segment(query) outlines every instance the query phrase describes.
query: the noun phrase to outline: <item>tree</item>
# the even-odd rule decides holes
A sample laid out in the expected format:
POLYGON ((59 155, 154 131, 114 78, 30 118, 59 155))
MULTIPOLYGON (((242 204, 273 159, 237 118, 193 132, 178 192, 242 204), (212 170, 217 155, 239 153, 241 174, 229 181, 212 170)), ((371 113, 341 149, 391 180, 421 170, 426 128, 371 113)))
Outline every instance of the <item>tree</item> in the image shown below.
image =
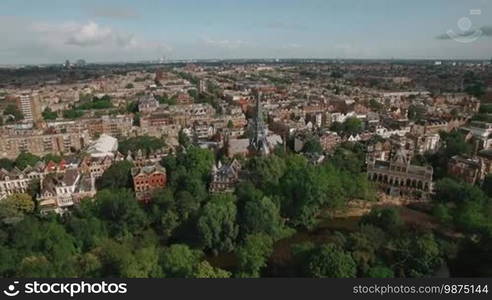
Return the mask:
POLYGON ((8 171, 12 170, 14 166, 14 162, 11 160, 7 158, 0 158, 0 169, 4 169, 8 171))
MULTIPOLYGON (((67 218, 66 222, 66 226, 68 231, 76 240, 77 248, 83 251, 87 251, 98 245, 103 241, 108 238, 108 234, 107 229, 104 225, 103 220, 91 214, 82 215, 80 211, 74 211, 74 213, 67 218)), ((93 200, 83 200, 88 202, 93 200)))
POLYGON ((131 101, 127 103, 126 110, 127 113, 137 113, 138 111, 138 101, 131 101))
POLYGON ((161 149, 165 146, 164 140, 154 137, 143 135, 145 136, 140 136, 134 137, 124 140, 119 143, 118 150, 122 153, 126 155, 129 151, 135 153, 139 150, 142 150, 144 154, 149 154, 161 149))
POLYGON ((46 107, 42 113, 43 119, 46 120, 55 120, 58 116, 58 114, 57 113, 52 111, 51 109, 52 108, 46 107))
POLYGON ((202 179, 206 179, 209 175, 210 171, 215 160, 213 152, 207 149, 203 149, 198 147, 192 146, 187 149, 186 153, 182 153, 182 152, 178 154, 178 163, 186 168, 187 172, 193 171, 200 175, 202 179))
POLYGON ((16 276, 26 278, 43 278, 41 277, 47 278, 54 277, 57 275, 51 264, 45 256, 30 256, 23 258, 17 271, 16 276))
POLYGON ((369 104, 369 106, 373 111, 378 112, 382 111, 384 109, 384 105, 379 102, 378 101, 374 99, 370 99, 369 104))
POLYGON ((332 123, 330 127, 330 130, 339 133, 337 134, 342 134, 344 130, 344 127, 342 123, 337 121, 336 121, 332 123))
POLYGON ((73 108, 71 109, 65 110, 62 112, 63 118, 70 119, 77 119, 83 116, 84 114, 84 112, 83 111, 78 109, 73 108))
POLYGON ((360 174, 363 166, 365 165, 365 156, 364 147, 359 143, 354 143, 346 142, 337 147, 329 161, 335 168, 342 170, 347 171, 353 174, 360 174))
POLYGON ((483 82, 476 82, 470 85, 465 88, 465 92, 472 96, 479 98, 481 98, 486 92, 486 87, 483 82))
POLYGON ((24 117, 22 113, 15 104, 8 104, 5 108, 3 112, 3 115, 9 116, 13 116, 14 120, 17 121, 24 119, 24 117))
POLYGON ((372 209, 370 213, 364 216, 363 217, 360 222, 362 224, 367 224, 372 225, 391 232, 395 232, 399 230, 403 224, 398 210, 394 208, 389 207, 387 208, 376 208, 372 209))
POLYGON ((126 160, 124 160, 115 163, 108 168, 103 174, 96 182, 97 188, 98 190, 110 188, 127 188, 132 187, 131 167, 132 168, 134 164, 126 160))
POLYGON ((355 117, 349 117, 343 123, 335 122, 332 125, 330 129, 336 132, 341 135, 346 136, 355 135, 363 131, 363 125, 362 121, 355 117))
POLYGON ((47 162, 52 161, 56 163, 60 163, 63 158, 61 156, 52 154, 48 154, 43 157, 43 161, 47 162))
POLYGON ((185 148, 187 148, 191 145, 191 141, 188 135, 182 130, 180 130, 178 135, 178 139, 179 145, 180 145, 185 148))
POLYGON ((492 215, 492 201, 481 189, 476 186, 466 183, 456 181, 447 177, 437 182, 435 197, 436 203, 433 211, 446 221, 453 221, 454 224, 464 230, 477 233, 487 233, 492 232, 492 223, 491 219, 492 215))
POLYGON ((349 234, 346 243, 347 249, 351 251, 352 256, 357 265, 357 269, 361 275, 365 275, 378 259, 377 253, 386 241, 385 231, 377 227, 370 225, 361 225, 359 231, 349 234))
POLYGON ((236 212, 235 197, 229 194, 213 195, 209 202, 204 207, 197 223, 198 231, 204 247, 210 250, 216 255, 220 252, 229 252, 234 250, 235 241, 238 234, 238 227, 236 223, 236 212))
POLYGON ((441 137, 444 143, 444 154, 446 158, 450 158, 456 155, 466 155, 471 153, 472 149, 471 145, 466 142, 464 136, 460 131, 455 130, 449 133, 441 132, 441 137))
POLYGON ((0 273, 4 278, 8 275, 13 274, 14 272, 18 267, 17 260, 15 257, 16 250, 11 248, 7 246, 3 246, 0 242, 0 273))
POLYGON ((141 117, 141 113, 140 112, 136 112, 135 114, 134 112, 133 125, 136 126, 140 126, 141 117))
POLYGON ((279 183, 280 178, 284 175, 286 168, 286 161, 278 156, 276 155, 271 155, 267 157, 261 156, 255 156, 248 160, 245 167, 251 174, 250 179, 253 184, 262 190, 266 191, 270 191, 274 192, 279 183))
POLYGON ((319 154, 323 152, 323 149, 318 139, 314 137, 309 137, 306 141, 302 149, 303 152, 308 153, 317 153, 319 154))
POLYGON ((162 270, 159 264, 159 250, 155 245, 144 247, 143 248, 137 247, 134 251, 134 256, 137 263, 135 264, 134 271, 135 277, 142 278, 149 278, 147 277, 155 278, 159 278, 163 276, 162 270))
MULTIPOLYGON (((74 264, 74 256, 77 252, 75 239, 66 231, 64 227, 53 218, 48 218, 42 222, 33 216, 26 216, 23 220, 14 225, 13 231, 16 234, 11 234, 11 245, 13 249, 16 249, 17 255, 21 261, 24 258, 33 256, 36 257, 34 266, 39 266, 38 262, 42 261, 41 265, 44 271, 47 264, 43 261, 48 260, 50 277, 56 276, 61 277, 75 276, 74 264), (45 258, 38 257, 42 255, 45 258)), ((33 262, 28 260, 26 268, 32 271, 33 262)), ((18 269, 22 270, 23 266, 18 269)))
POLYGON ((9 196, 5 199, 0 201, 0 220, 5 223, 15 223, 20 221, 25 215, 33 212, 35 207, 34 201, 30 195, 22 193, 14 194, 9 196))
POLYGON ((394 262, 393 264, 396 276, 399 277, 422 277, 432 275, 434 272, 442 263, 441 251, 439 245, 435 239, 433 234, 429 233, 417 234, 398 238, 392 241, 388 247, 392 250, 394 262))
POLYGON ((357 118, 353 117, 348 117, 344 123, 344 132, 347 134, 351 135, 355 135, 359 133, 363 130, 363 125, 362 121, 357 118))
POLYGON ((195 267, 198 265, 203 254, 199 250, 195 250, 191 249, 186 245, 178 244, 174 244, 164 249, 160 258, 160 264, 164 273, 166 277, 179 278, 191 278, 195 273, 195 267))
POLYGON ((120 237, 137 233, 145 229, 148 222, 147 217, 142 209, 134 197, 132 191, 125 189, 111 189, 113 190, 104 189, 97 193, 95 199, 95 205, 99 217, 104 220, 111 235, 120 237))
POLYGON ((192 277, 197 278, 229 278, 231 277, 231 273, 222 269, 211 266, 209 262, 205 261, 203 261, 196 266, 192 277))
POLYGON ((446 204, 438 203, 433 207, 432 214, 439 219, 442 223, 447 224, 451 223, 453 219, 452 215, 450 213, 450 209, 446 204))
POLYGON ((77 107, 77 109, 82 110, 102 109, 106 109, 114 107, 113 106, 111 101, 111 97, 109 95, 105 95, 100 98, 96 97, 94 97, 90 100, 82 101, 83 103, 77 107))
POLYGON ((239 267, 238 277, 260 277, 260 270, 266 266, 266 262, 268 258, 271 254, 273 249, 273 242, 272 238, 267 235, 263 234, 256 234, 247 236, 243 245, 237 250, 237 254, 239 267))
MULTIPOLYGON (((109 239, 102 242, 99 248, 94 249, 90 252, 98 258, 99 262, 93 260, 91 263, 93 264, 89 270, 97 274, 98 277, 105 277, 112 276, 128 278, 142 278, 149 277, 149 270, 142 270, 142 259, 135 254, 131 246, 128 242, 122 243, 109 239), (100 269, 96 268, 100 265, 100 269)), ((151 261, 156 267, 158 260, 157 251, 151 261)))
POLYGON ((152 201, 147 207, 147 211, 151 221, 154 227, 162 236, 166 240, 171 237, 175 229, 180 225, 181 221, 180 217, 177 211, 176 202, 172 190, 168 189, 159 189, 154 192, 152 196, 152 201))
POLYGON ((322 207, 339 208, 345 203, 345 196, 338 172, 329 165, 315 166, 309 164, 305 158, 293 155, 288 157, 286 170, 279 183, 279 190, 282 215, 291 219, 291 222, 296 226, 301 226, 307 228, 311 228, 315 225, 316 221, 315 217, 319 214, 322 207))
POLYGON ((334 244, 326 244, 315 249, 309 256, 306 264, 308 275, 312 277, 323 278, 351 278, 356 276, 356 264, 350 254, 334 244))
POLYGON ((439 180, 436 184, 436 190, 435 199, 442 203, 457 203, 469 201, 473 197, 472 192, 474 190, 471 186, 465 185, 461 183, 450 178, 446 178, 439 180))
POLYGON ((275 239, 281 236, 283 229, 283 223, 280 214, 280 209, 268 196, 262 196, 256 197, 255 195, 251 195, 249 199, 245 200, 244 207, 241 214, 240 224, 243 235, 259 233, 264 233, 269 235, 275 239))
POLYGON ((392 278, 394 277, 394 273, 393 272, 390 268, 382 266, 377 266, 370 268, 368 272, 367 273, 367 277, 372 278, 392 278))
POLYGON ((102 266, 101 262, 98 256, 90 252, 87 252, 82 254, 78 257, 76 262, 77 266, 76 267, 78 271, 77 277, 97 277, 101 276, 100 273, 102 266))
POLYGON ((34 166, 37 162, 41 161, 41 158, 35 155, 28 152, 21 152, 17 157, 15 161, 15 166, 21 170, 23 170, 28 166, 34 166))
POLYGON ((198 91, 195 89, 190 89, 187 91, 189 96, 193 98, 194 100, 198 99, 198 91))

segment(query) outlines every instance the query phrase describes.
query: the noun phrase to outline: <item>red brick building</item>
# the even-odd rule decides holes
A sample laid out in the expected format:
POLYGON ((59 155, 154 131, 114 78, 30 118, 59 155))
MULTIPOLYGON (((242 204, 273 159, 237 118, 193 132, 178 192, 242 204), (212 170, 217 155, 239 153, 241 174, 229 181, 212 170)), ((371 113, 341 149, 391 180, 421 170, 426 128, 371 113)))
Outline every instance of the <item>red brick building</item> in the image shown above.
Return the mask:
POLYGON ((159 188, 163 188, 166 186, 167 180, 166 172, 165 168, 157 164, 148 166, 132 168, 131 172, 132 176, 135 193, 137 200, 147 202, 149 201, 153 191, 159 188))

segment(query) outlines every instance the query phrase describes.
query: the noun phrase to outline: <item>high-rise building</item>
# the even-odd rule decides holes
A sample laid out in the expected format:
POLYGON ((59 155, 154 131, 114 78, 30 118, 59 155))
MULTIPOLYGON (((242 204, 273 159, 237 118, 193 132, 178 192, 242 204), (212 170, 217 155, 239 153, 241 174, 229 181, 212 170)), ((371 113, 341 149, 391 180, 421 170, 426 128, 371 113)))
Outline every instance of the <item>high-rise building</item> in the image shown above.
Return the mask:
POLYGON ((36 94, 32 94, 29 92, 22 92, 18 97, 18 107, 23 115, 25 122, 36 122, 41 120, 41 110, 38 98, 36 94))

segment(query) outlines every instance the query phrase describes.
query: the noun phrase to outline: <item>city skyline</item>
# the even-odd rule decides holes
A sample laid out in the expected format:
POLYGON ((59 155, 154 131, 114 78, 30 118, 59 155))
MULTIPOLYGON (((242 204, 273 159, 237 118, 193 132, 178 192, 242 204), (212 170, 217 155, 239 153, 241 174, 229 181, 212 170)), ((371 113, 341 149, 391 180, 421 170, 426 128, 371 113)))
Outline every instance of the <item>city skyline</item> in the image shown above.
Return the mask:
POLYGON ((33 64, 62 63, 66 59, 75 60, 81 58, 91 62, 114 62, 154 60, 164 57, 171 60, 188 59, 326 58, 337 59, 490 59, 492 51, 492 22, 488 21, 492 4, 490 0, 456 1, 435 0, 430 2, 408 3, 382 0, 372 1, 281 1, 142 1, 107 1, 103 4, 92 1, 8 1, 0 3, 0 36, 4 42, 0 46, 0 64, 33 64), (475 31, 480 33, 476 39, 463 41, 448 35, 450 31, 456 33, 458 37, 471 38, 475 31), (469 24, 459 23, 465 19, 469 20, 469 24))

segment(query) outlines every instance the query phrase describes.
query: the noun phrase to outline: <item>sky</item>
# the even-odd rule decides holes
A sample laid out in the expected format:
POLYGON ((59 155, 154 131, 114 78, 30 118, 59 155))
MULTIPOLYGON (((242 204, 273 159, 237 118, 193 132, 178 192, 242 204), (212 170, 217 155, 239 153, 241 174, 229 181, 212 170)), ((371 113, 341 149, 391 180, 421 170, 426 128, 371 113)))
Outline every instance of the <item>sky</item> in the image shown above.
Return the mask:
POLYGON ((109 62, 153 60, 163 57, 170 59, 296 58, 352 58, 375 59, 391 58, 420 59, 490 59, 492 55, 492 0, 245 0, 41 0, 0 0, 0 64, 29 64, 62 63, 66 60, 84 59, 89 62, 109 62))

